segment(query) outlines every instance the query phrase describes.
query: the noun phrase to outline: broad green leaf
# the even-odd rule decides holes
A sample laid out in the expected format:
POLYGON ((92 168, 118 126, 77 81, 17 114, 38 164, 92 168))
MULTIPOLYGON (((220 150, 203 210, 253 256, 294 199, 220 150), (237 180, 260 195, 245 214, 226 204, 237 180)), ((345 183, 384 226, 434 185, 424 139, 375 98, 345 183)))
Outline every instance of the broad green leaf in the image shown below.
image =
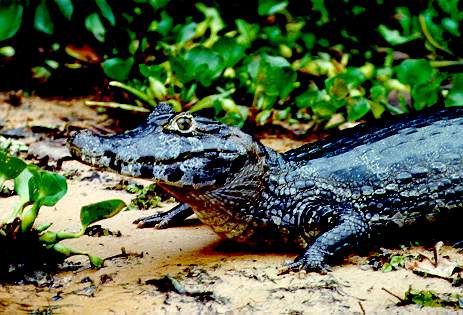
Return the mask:
POLYGON ((378 101, 385 100, 387 95, 386 96, 387 91, 385 87, 381 85, 376 85, 370 88, 370 96, 372 101, 378 101))
POLYGON ((161 20, 159 21, 153 21, 149 27, 149 31, 155 31, 159 33, 164 36, 167 36, 168 34, 171 30, 173 26, 173 18, 168 15, 167 12, 163 11, 161 13, 161 20))
POLYGON ((186 86, 182 90, 180 94, 180 96, 181 100, 187 103, 191 101, 195 95, 195 92, 197 88, 197 84, 196 83, 192 83, 188 89, 186 86))
POLYGON ((89 15, 88 15, 85 20, 85 25, 86 29, 93 33, 93 34, 98 41, 103 42, 104 42, 106 30, 104 26, 101 21, 100 17, 97 13, 93 13, 89 15))
POLYGON ((228 67, 233 67, 244 55, 245 47, 239 44, 235 39, 227 37, 221 37, 212 47, 213 50, 222 57, 223 61, 223 67, 227 68, 228 67))
POLYGON ((445 105, 448 106, 463 106, 463 73, 460 73, 453 76, 452 85, 452 86, 445 100, 445 105))
POLYGON ((182 83, 187 83, 193 80, 199 81, 203 86, 207 87, 211 85, 214 80, 218 77, 223 70, 223 59, 215 52, 209 48, 201 46, 196 46, 182 55, 176 58, 171 57, 171 64, 173 72, 182 83))
POLYGON ((159 100, 163 100, 167 95, 167 89, 163 83, 155 78, 151 77, 149 79, 148 77, 149 85, 149 90, 152 95, 153 96, 159 100))
POLYGON ((442 18, 442 26, 450 33, 455 36, 459 36, 461 35, 459 31, 459 21, 448 18, 444 18, 443 20, 442 18))
POLYGON ((211 33, 211 34, 215 35, 221 30, 225 27, 225 25, 217 9, 213 7, 208 7, 202 3, 201 2, 197 4, 196 3, 196 8, 203 13, 208 23, 211 33))
POLYGON ((257 38, 259 30, 259 25, 257 24, 251 24, 241 19, 237 19, 235 22, 239 33, 240 34, 238 38, 237 39, 238 43, 239 43, 243 45, 248 46, 257 38))
POLYGON ((115 26, 116 23, 114 14, 111 8, 107 2, 105 1, 107 0, 95 0, 97 5, 99 8, 102 14, 111 25, 111 26, 115 26))
POLYGON ((36 8, 34 22, 34 28, 39 31, 43 32, 49 35, 53 34, 54 30, 54 24, 52 20, 45 0, 42 0, 38 6, 36 8))
POLYGON ((413 87, 412 91, 413 105, 416 110, 421 110, 427 107, 435 104, 438 100, 438 94, 440 90, 439 84, 433 83, 429 83, 425 84, 418 84, 413 87))
POLYGON ((152 6, 154 10, 158 10, 165 7, 168 3, 170 1, 166 0, 149 0, 150 5, 152 6))
POLYGON ((264 110, 260 112, 259 112, 256 117, 256 121, 258 125, 262 125, 266 124, 269 120, 271 116, 272 112, 272 110, 264 110))
POLYGON ((65 195, 67 191, 67 187, 66 180, 63 176, 45 171, 39 171, 32 176, 29 180, 29 191, 30 199, 35 202, 40 202, 40 205, 49 206, 53 206, 65 195))
POLYGON ((326 90, 318 90, 318 89, 315 85, 311 85, 309 89, 302 94, 296 97, 295 100, 296 106, 299 108, 307 108, 311 107, 315 104, 321 102, 330 100, 330 97, 327 95, 326 90))
POLYGON ((337 75, 326 80, 325 81, 326 88, 329 94, 339 99, 346 97, 352 89, 359 87, 366 79, 365 75, 360 69, 356 68, 349 68, 344 72, 337 75))
POLYGON ((139 67, 140 73, 146 78, 152 77, 157 79, 162 82, 164 82, 167 78, 167 74, 165 70, 165 69, 160 66, 156 65, 151 65, 149 66, 144 64, 140 64, 139 67))
POLYGON ((368 113, 370 109, 370 105, 367 99, 363 98, 360 98, 355 102, 347 107, 348 116, 348 120, 350 121, 354 121, 358 120, 368 113))
POLYGON ((62 14, 69 20, 71 20, 74 9, 74 7, 72 1, 73 0, 55 0, 55 2, 62 14))
POLYGON ((192 22, 185 25, 180 28, 177 34, 177 42, 178 42, 180 46, 184 43, 194 38, 196 33, 196 31, 197 23, 193 22, 192 22))
POLYGON ((119 81, 124 81, 128 79, 129 75, 134 62, 134 58, 132 57, 124 60, 124 59, 117 57, 116 58, 106 59, 102 64, 103 70, 106 75, 110 78, 119 81))
POLYGON ((4 151, 0 150, 0 188, 5 180, 13 179, 18 176, 24 169, 27 166, 25 162, 15 157, 10 156, 4 151))
POLYGON ((285 10, 288 5, 288 1, 272 0, 259 0, 258 5, 258 14, 261 15, 272 15, 281 11, 285 10))
POLYGON ((405 84, 413 85, 422 84, 426 83, 432 79, 434 75, 434 71, 429 61, 422 59, 407 59, 400 64, 396 69, 399 81, 405 84))
POLYGON ((81 208, 80 214, 80 218, 83 229, 84 230, 91 224, 104 219, 109 218, 115 215, 121 211, 126 205, 123 201, 118 199, 108 200, 88 205, 81 208))
POLYGON ((6 57, 12 57, 14 56, 16 52, 14 48, 15 47, 9 46, 5 46, 0 48, 0 55, 6 57))
POLYGON ((380 25, 378 28, 379 33, 381 34, 386 41, 392 45, 400 45, 411 41, 416 39, 420 37, 420 34, 415 34, 403 36, 398 30, 392 30, 388 28, 388 27, 384 25, 380 25))
POLYGON ((43 82, 47 81, 51 75, 51 73, 46 67, 40 66, 36 66, 31 69, 32 74, 32 78, 36 79, 43 82))
POLYGON ((266 105, 260 108, 268 108, 272 106, 272 101, 276 101, 278 97, 281 99, 285 99, 294 88, 294 84, 296 80, 296 74, 289 63, 285 58, 277 56, 270 56, 266 54, 262 54, 257 65, 257 69, 254 64, 250 64, 248 70, 255 84, 257 93, 261 92, 266 95, 266 98, 261 99, 266 105), (273 98, 268 98, 270 96, 273 98))
POLYGON ((14 185, 15 191, 20 198, 20 204, 22 204, 31 200, 29 188, 29 181, 32 177, 38 173, 39 169, 34 165, 28 165, 14 180, 14 185))
POLYGON ((8 4, 4 4, 0 5, 0 41, 8 39, 12 37, 16 34, 19 29, 21 25, 23 12, 24 9, 22 4, 18 1, 12 1, 8 4))
POLYGON ((398 20, 405 34, 410 34, 412 29, 412 17, 410 13, 410 11, 408 7, 400 7, 396 8, 396 16, 395 16, 398 20))

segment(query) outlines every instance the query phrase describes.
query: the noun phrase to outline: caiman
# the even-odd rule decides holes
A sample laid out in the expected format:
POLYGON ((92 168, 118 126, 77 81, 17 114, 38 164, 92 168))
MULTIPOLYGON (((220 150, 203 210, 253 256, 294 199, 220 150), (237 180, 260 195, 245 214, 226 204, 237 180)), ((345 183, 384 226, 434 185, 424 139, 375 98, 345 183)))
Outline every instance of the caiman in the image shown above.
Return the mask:
POLYGON ((164 228, 184 219, 194 213, 220 236, 240 242, 253 243, 295 244, 304 249, 301 255, 287 266, 290 270, 304 270, 326 271, 333 258, 342 257, 350 250, 357 248, 363 243, 379 240, 378 236, 409 226, 447 218, 463 206, 463 108, 446 109, 394 118, 370 127, 363 125, 285 153, 279 153, 263 145, 239 129, 188 112, 174 113, 168 104, 160 104, 141 126, 125 133, 108 136, 97 136, 86 130, 77 134, 68 142, 72 153, 85 162, 117 171, 125 175, 151 179, 182 203, 171 211, 143 219, 139 224, 164 228))

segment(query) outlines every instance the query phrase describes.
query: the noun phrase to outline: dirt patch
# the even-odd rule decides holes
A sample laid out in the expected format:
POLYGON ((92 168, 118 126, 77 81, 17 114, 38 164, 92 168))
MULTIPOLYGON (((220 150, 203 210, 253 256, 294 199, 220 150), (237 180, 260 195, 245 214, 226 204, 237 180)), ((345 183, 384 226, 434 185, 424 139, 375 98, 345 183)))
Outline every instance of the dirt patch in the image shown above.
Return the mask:
MULTIPOLYGON (((397 307, 398 299, 386 291, 402 296, 409 287, 444 292, 461 293, 461 288, 452 286, 448 281, 438 278, 426 278, 415 274, 408 270, 400 270, 386 273, 374 270, 366 263, 366 257, 353 256, 336 267, 327 275, 301 272, 279 275, 280 268, 284 262, 295 257, 296 253, 277 253, 267 249, 252 249, 224 244, 208 227, 198 224, 198 220, 190 220, 188 226, 163 230, 137 229, 132 223, 136 218, 171 208, 175 204, 169 203, 158 209, 143 211, 126 211, 117 216, 102 222, 102 226, 122 236, 90 237, 66 241, 67 245, 105 257, 111 257, 100 270, 91 270, 86 258, 71 258, 70 263, 77 264, 77 270, 65 270, 56 273, 51 280, 35 285, 0 285, 0 310, 4 313, 17 313, 23 311, 47 311, 65 314, 117 314, 188 313, 294 313, 322 314, 367 313, 408 313, 451 312, 451 309, 432 309, 415 306, 397 307)), ((106 199, 120 198, 128 202, 134 196, 123 191, 108 190, 104 188, 118 182, 122 177, 118 175, 94 170, 75 161, 64 161, 61 173, 74 173, 73 179, 69 181, 68 194, 54 207, 42 209, 37 224, 52 222, 54 230, 75 231, 79 229, 79 210, 81 206, 106 199)), ((0 117, 5 128, 16 128, 32 124, 44 124, 48 121, 62 129, 71 117, 96 125, 106 119, 84 106, 82 101, 70 102, 26 98, 20 108, 0 103, 0 117)), ((267 143, 283 151, 300 143, 272 139, 267 143)), ((0 210, 1 216, 15 203, 15 198, 1 199, 0 210)), ((445 246, 444 253, 463 264, 463 256, 454 249, 445 246)), ((418 246, 414 251, 424 250, 418 246)))

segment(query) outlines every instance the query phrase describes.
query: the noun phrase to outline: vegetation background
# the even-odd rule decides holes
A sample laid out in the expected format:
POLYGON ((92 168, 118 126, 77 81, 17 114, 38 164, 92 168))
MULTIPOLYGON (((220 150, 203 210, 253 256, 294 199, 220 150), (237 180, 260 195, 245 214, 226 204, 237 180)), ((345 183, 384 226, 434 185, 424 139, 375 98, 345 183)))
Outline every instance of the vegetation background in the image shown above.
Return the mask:
POLYGON ((169 101, 176 110, 206 111, 225 123, 239 126, 275 124, 301 135, 315 128, 331 128, 362 119, 379 118, 386 115, 424 109, 435 104, 450 106, 463 106, 463 43, 461 39, 463 11, 459 0, 409 1, 302 0, 290 1, 271 0, 223 1, 150 0, 120 1, 98 0, 33 0, 27 1, 1 0, 0 5, 0 89, 23 89, 28 92, 57 95, 88 94, 97 86, 101 102, 91 103, 102 106, 144 111, 162 101, 169 101), (108 89, 108 83, 116 88, 108 89))

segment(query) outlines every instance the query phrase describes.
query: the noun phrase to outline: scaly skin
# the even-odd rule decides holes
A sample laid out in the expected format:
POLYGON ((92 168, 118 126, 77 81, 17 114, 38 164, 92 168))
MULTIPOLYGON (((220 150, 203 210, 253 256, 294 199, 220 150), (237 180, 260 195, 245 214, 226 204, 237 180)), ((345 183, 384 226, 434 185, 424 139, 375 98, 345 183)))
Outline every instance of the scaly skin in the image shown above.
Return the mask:
POLYGON ((344 132, 340 135, 281 154, 263 146, 238 129, 226 126, 209 119, 184 113, 176 114, 165 104, 161 104, 149 117, 147 122, 138 128, 123 134, 106 137, 97 136, 85 131, 78 134, 70 140, 71 151, 85 162, 112 169, 126 175, 152 179, 184 204, 165 215, 147 218, 147 225, 156 224, 161 228, 169 226, 171 220, 183 220, 194 211, 200 219, 222 237, 233 239, 239 242, 296 244, 306 250, 288 268, 324 271, 330 259, 382 233, 392 232, 402 227, 436 220, 450 215, 463 206, 463 109, 452 109, 395 119, 372 128, 363 126, 344 132))

